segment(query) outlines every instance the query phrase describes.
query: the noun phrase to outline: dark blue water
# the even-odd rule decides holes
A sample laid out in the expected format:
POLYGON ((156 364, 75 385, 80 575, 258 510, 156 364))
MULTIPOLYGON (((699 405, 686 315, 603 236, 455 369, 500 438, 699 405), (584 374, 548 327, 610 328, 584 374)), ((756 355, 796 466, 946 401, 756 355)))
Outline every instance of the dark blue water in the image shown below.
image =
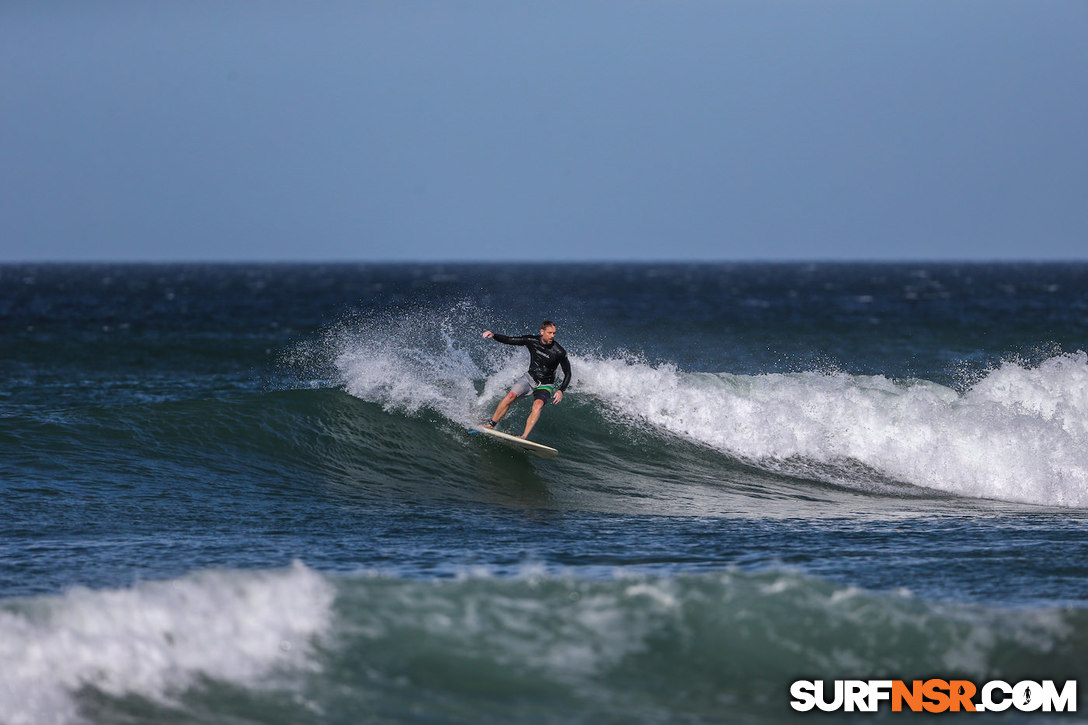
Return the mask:
MULTIPOLYGON (((1088 265, 312 266, 15 265, 0 269, 0 722, 774 722, 791 720, 787 685, 797 677, 1087 679, 1088 663, 1088 265), (562 451, 554 460, 538 460, 468 434, 527 366, 526 352, 480 338, 484 328, 512 334, 534 333, 545 316, 558 322, 558 338, 572 355, 573 382, 562 405, 547 407, 532 437, 562 451)), ((502 425, 518 433, 529 405, 522 401, 502 425)))

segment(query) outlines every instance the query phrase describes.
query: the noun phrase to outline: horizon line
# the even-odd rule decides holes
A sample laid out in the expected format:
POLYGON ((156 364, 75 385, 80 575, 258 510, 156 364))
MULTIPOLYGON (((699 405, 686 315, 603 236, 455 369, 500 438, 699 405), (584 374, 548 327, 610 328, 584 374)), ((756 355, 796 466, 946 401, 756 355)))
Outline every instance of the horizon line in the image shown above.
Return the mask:
POLYGON ((317 259, 273 259, 251 258, 225 259, 193 258, 161 259, 121 258, 93 259, 0 259, 0 266, 55 265, 143 265, 147 266, 212 265, 278 265, 319 266, 323 265, 418 266, 494 266, 513 265, 536 266, 637 265, 675 266, 690 265, 767 265, 778 264, 893 265, 916 264, 942 265, 995 264, 1088 264, 1088 258, 1040 258, 1018 257, 983 259, 972 258, 826 258, 749 258, 733 259, 711 258, 673 259, 632 259, 610 258, 558 261, 545 261, 525 259, 498 260, 492 259, 440 259, 432 260, 410 259, 361 259, 339 258, 317 259))

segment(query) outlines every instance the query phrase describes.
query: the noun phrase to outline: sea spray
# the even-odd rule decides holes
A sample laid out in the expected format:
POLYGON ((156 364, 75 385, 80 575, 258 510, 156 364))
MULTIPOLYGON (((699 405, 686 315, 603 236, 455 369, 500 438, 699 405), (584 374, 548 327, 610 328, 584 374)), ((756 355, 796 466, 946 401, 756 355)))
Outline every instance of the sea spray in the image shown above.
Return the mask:
POLYGON ((489 326, 488 314, 470 301, 464 300, 438 311, 429 307, 388 310, 379 315, 352 318, 322 336, 322 346, 332 360, 335 382, 356 398, 382 405, 385 410, 413 414, 424 408, 435 411, 461 426, 473 426, 505 392, 527 365, 524 351, 505 348, 483 340, 480 333, 489 326))

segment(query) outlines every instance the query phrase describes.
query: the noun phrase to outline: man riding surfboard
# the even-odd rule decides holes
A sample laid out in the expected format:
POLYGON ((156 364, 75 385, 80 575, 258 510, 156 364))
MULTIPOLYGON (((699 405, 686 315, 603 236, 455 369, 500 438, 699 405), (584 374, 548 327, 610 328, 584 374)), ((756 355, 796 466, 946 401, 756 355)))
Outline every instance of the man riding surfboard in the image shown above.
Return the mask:
POLYGON ((530 364, 527 373, 517 380, 506 395, 499 403, 491 419, 483 424, 492 429, 506 413, 513 401, 532 392, 534 401, 521 438, 526 439, 539 418, 541 410, 549 396, 554 404, 561 402, 564 392, 571 380, 571 369, 566 350, 554 339, 558 328, 550 319, 541 323, 540 334, 511 337, 495 333, 489 330, 483 332, 483 337, 493 339, 504 344, 528 347, 530 354, 530 364), (560 384, 556 384, 556 368, 562 366, 564 377, 560 384))

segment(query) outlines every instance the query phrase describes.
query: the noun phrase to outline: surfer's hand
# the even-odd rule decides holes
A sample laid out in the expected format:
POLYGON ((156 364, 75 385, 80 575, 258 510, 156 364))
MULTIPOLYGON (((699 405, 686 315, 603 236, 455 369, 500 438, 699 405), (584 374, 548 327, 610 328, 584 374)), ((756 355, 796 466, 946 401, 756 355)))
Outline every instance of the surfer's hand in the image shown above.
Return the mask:
POLYGON ((489 330, 483 332, 482 337, 485 338, 491 338, 493 337, 493 333, 489 330))
POLYGON ((563 395, 563 390, 556 390, 553 397, 553 404, 557 404, 562 401, 563 395))

